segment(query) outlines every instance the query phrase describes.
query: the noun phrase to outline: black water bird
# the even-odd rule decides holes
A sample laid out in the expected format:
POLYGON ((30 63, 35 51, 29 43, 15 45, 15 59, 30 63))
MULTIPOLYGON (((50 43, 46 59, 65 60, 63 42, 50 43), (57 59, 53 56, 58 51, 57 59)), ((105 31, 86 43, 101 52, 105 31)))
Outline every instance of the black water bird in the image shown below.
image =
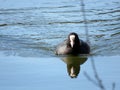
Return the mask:
POLYGON ((71 55, 85 54, 89 54, 90 52, 90 47, 87 43, 80 39, 79 38, 77 34, 77 33, 72 32, 72 34, 71 32, 68 36, 68 38, 58 45, 55 51, 55 54, 58 55, 66 55, 73 54, 71 55))

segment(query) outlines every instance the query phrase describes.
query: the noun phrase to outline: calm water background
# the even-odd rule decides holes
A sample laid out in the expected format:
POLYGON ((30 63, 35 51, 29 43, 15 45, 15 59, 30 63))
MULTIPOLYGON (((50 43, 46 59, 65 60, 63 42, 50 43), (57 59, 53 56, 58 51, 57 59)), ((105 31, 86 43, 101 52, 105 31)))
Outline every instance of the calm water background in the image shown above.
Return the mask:
MULTIPOLYGON (((81 8, 80 0, 0 0, 0 89, 3 90, 45 90, 57 90, 55 89, 64 90, 80 90, 78 89, 87 90, 91 89, 94 90, 99 90, 99 88, 94 85, 86 79, 83 73, 86 72, 92 77, 94 77, 93 71, 91 65, 91 57, 89 57, 87 61, 81 66, 81 70, 79 76, 75 79, 71 79, 68 75, 66 67, 66 63, 64 63, 60 58, 62 57, 56 57, 54 54, 54 50, 57 44, 64 40, 70 32, 74 32, 78 33, 79 37, 84 40, 86 40, 85 30, 81 8)), ((119 90, 120 86, 120 68, 119 64, 120 54, 120 0, 84 0, 86 13, 89 32, 89 36, 91 44, 92 54, 94 54, 94 60, 99 74, 102 79, 105 86, 106 86, 106 90, 111 90, 111 85, 114 81, 116 84, 116 90, 119 90)))

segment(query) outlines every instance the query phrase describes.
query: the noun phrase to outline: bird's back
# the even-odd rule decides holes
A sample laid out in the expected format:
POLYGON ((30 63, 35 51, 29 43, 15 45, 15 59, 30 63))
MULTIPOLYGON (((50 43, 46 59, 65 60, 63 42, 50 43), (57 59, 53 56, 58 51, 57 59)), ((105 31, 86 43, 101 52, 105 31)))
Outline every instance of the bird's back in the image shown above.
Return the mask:
POLYGON ((60 55, 70 54, 71 52, 71 48, 67 46, 67 40, 64 40, 63 42, 59 44, 56 48, 55 54, 60 55))

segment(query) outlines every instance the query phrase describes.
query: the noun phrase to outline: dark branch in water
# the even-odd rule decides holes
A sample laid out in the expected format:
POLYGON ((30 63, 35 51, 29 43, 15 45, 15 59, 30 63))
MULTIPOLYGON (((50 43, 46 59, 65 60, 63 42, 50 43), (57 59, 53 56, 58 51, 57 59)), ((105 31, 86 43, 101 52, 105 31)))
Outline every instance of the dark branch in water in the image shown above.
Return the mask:
MULTIPOLYGON (((91 59, 92 68, 94 72, 94 74, 95 80, 90 77, 85 71, 84 74, 88 80, 92 82, 93 84, 97 86, 102 90, 106 90, 104 85, 103 85, 102 81, 99 76, 97 72, 93 58, 92 56, 91 59)), ((89 44, 90 44, 89 35, 88 31, 89 32, 88 28, 86 15, 85 11, 85 7, 84 0, 80 0, 81 2, 81 9, 83 16, 84 23, 85 27, 86 39, 86 40, 88 43, 89 44)), ((112 83, 112 90, 115 90, 115 83, 112 83)))
POLYGON ((101 79, 100 79, 96 69, 95 64, 92 56, 91 59, 92 66, 95 76, 96 79, 100 88, 103 90, 105 90, 105 88, 103 84, 101 79))
POLYGON ((95 80, 93 80, 85 71, 84 74, 88 80, 92 82, 94 85, 98 86, 98 85, 95 80))
POLYGON ((112 86, 112 90, 115 90, 115 85, 116 85, 113 81, 112 86))
POLYGON ((88 43, 89 45, 90 43, 89 38, 89 34, 88 30, 89 32, 88 28, 86 15, 85 11, 85 7, 84 0, 80 0, 81 2, 81 9, 83 16, 84 23, 85 27, 86 39, 86 40, 88 43))
MULTIPOLYGON (((93 57, 91 57, 91 64, 94 72, 94 76, 95 80, 89 76, 85 71, 84 73, 85 77, 91 82, 102 90, 106 90, 105 87, 105 86, 102 82, 102 81, 99 76, 96 69, 93 57)), ((112 90, 115 90, 115 85, 117 84, 113 83, 112 84, 112 90)))
POLYGON ((101 90, 106 90, 102 82, 102 80, 100 78, 97 72, 93 58, 91 57, 91 64, 92 64, 92 67, 94 72, 94 77, 95 77, 95 80, 93 80, 85 71, 84 74, 89 81, 91 81, 95 85, 98 86, 101 90), (96 81, 95 81, 96 80, 96 81))
POLYGON ((95 64, 92 56, 91 58, 91 62, 93 70, 94 71, 95 77, 98 83, 98 86, 102 89, 100 90, 105 90, 105 88, 103 84, 101 79, 100 79, 96 69, 95 64))

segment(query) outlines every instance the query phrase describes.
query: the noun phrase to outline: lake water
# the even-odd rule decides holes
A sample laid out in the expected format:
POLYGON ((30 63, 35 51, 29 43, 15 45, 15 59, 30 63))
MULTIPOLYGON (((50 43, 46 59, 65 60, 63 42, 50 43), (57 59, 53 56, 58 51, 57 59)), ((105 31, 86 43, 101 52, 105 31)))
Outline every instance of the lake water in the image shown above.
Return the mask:
MULTIPOLYGON (((24 1, 18 0, 0 0, 0 51, 4 52, 7 55, 15 55, 28 57, 29 56, 33 57, 54 56, 53 50, 54 50, 56 45, 60 42, 64 40, 70 32, 74 32, 78 33, 80 38, 84 40, 86 39, 84 23, 83 22, 83 17, 82 15, 80 1, 78 0, 49 0, 45 1, 41 0, 34 1, 36 0, 22 0, 24 1)), ((120 53, 120 21, 120 1, 118 0, 100 0, 102 1, 96 0, 86 0, 84 1, 85 5, 86 15, 88 24, 90 40, 91 43, 92 53, 98 55, 119 55, 120 53)))
POLYGON ((89 33, 89 38, 91 45, 91 54, 94 56, 89 56, 87 60, 80 57, 59 57, 54 54, 55 46, 62 41, 67 38, 67 36, 70 32, 74 32, 78 33, 79 37, 84 40, 86 40, 86 35, 82 13, 80 0, 0 0, 0 89, 3 90, 46 90, 54 89, 67 90, 80 90, 78 89, 87 90, 91 89, 94 90, 101 90, 97 87, 90 81, 85 77, 84 72, 87 72, 90 77, 94 79, 94 73, 92 68, 91 59, 93 58, 95 62, 96 67, 98 74, 107 90, 111 90, 113 81, 116 85, 115 90, 119 90, 120 86, 119 77, 120 72, 119 68, 120 68, 119 64, 120 56, 120 0, 84 0, 87 21, 89 33), (71 65, 76 66, 81 66, 77 78, 72 79, 69 74, 69 69, 71 65))
MULTIPOLYGON (((67 90, 81 90, 79 89, 86 90, 90 90, 88 89, 97 90, 102 90, 97 86, 95 85, 90 81, 86 77, 84 73, 86 72, 93 80, 97 82, 96 78, 95 80, 95 75, 92 66, 91 61, 91 57, 89 57, 83 64, 81 63, 80 65, 81 59, 78 62, 79 62, 80 70, 78 75, 77 78, 71 78, 68 73, 67 69, 67 65, 76 65, 77 67, 77 64, 73 63, 78 61, 74 60, 70 60, 66 61, 62 59, 57 57, 43 58, 29 58, 13 56, 5 57, 4 58, 2 54, 0 61, 0 89, 3 90, 46 90, 62 90, 60 89, 67 90)), ((115 90, 119 90, 120 86, 120 65, 119 67, 120 60, 120 56, 115 56, 107 57, 103 56, 105 57, 93 57, 95 62, 94 62, 100 79, 101 79, 103 84, 105 88, 104 90, 111 90, 112 88, 112 83, 115 83, 115 90)))

